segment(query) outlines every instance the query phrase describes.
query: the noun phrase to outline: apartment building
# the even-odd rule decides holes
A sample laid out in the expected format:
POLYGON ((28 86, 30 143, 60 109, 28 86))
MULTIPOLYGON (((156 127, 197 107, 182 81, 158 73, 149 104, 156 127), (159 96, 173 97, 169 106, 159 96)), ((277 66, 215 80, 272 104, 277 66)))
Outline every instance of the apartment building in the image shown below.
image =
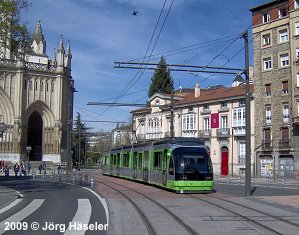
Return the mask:
MULTIPOLYGON (((175 92, 173 99, 174 127, 174 137, 196 137, 203 138, 207 147, 209 148, 211 158, 213 162, 215 174, 222 175, 241 175, 245 173, 245 160, 246 154, 245 131, 245 119, 246 115, 245 108, 245 86, 242 78, 239 74, 233 83, 234 87, 215 86, 205 89, 201 89, 197 83, 195 89, 182 90, 175 92)), ((157 93, 149 98, 149 106, 132 111, 133 121, 133 130, 135 131, 138 141, 153 140, 170 136, 171 96, 166 94, 159 94, 157 93)), ((251 97, 251 120, 252 124, 251 131, 251 144, 252 154, 254 151, 254 106, 253 97, 251 97)), ((252 170, 254 173, 254 160, 253 156, 251 160, 252 166, 252 170)), ((253 91, 253 84, 250 88, 252 95, 253 91)))
POLYGON ((299 1, 289 0, 280 1, 271 1, 251 9, 252 14, 254 58, 255 110, 256 115, 255 122, 255 136, 257 174, 262 177, 290 177, 299 176, 299 156, 298 152, 299 148, 299 44, 299 1))

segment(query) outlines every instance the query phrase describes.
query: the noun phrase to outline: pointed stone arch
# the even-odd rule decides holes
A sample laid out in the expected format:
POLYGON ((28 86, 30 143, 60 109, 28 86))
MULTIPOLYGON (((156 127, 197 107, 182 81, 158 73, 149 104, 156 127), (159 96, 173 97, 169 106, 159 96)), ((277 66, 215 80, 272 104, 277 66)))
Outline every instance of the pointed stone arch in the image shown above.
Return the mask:
POLYGON ((4 122, 6 125, 10 125, 13 126, 14 122, 14 107, 10 99, 6 93, 1 87, 0 89, 0 108, 1 112, 0 113, 1 117, 0 118, 0 122, 4 122))

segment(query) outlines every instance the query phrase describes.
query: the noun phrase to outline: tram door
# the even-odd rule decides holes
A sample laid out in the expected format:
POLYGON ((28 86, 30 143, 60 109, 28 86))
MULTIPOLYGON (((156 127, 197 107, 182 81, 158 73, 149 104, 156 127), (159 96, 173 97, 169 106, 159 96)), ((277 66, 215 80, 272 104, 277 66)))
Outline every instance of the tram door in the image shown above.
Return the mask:
POLYGON ((135 151, 133 154, 133 179, 136 179, 137 177, 137 154, 135 151))
POLYGON ((143 180, 144 182, 148 182, 148 167, 149 153, 147 150, 145 153, 144 151, 144 155, 143 168, 143 180))

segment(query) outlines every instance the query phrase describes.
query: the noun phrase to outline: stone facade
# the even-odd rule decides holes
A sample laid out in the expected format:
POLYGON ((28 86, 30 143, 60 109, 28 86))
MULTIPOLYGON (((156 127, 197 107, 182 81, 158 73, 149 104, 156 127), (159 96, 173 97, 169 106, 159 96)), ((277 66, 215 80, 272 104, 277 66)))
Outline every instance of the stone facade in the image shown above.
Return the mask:
POLYGON ((72 115, 74 83, 71 74, 71 56, 70 45, 68 42, 67 51, 64 50, 63 40, 61 35, 56 57, 56 52, 54 51, 51 59, 48 59, 46 52, 46 42, 42 33, 40 22, 38 21, 36 27, 31 43, 31 47, 25 49, 20 46, 19 51, 21 56, 14 55, 7 50, 5 54, 1 53, 0 64, 0 121, 4 127, 2 135, 0 137, 0 160, 16 162, 23 160, 40 161, 65 162, 69 162, 69 154, 70 134, 72 115), (27 152, 29 145, 32 149, 27 152))
MULTIPOLYGON (((245 134, 246 136, 245 119, 246 115, 245 108, 245 85, 241 85, 234 87, 224 87, 204 89, 200 89, 198 83, 194 90, 185 92, 184 89, 175 93, 173 97, 174 137, 196 137, 204 139, 206 145, 209 149, 214 168, 214 173, 218 175, 227 175, 236 176, 245 174, 245 162, 246 152, 245 134)), ((132 111, 133 119, 133 129, 136 134, 138 141, 153 140, 170 137, 170 120, 171 114, 170 110, 171 100, 171 95, 157 93, 149 99, 150 106, 132 111)), ((254 119, 255 115, 254 110, 254 101, 252 96, 250 101, 251 105, 251 152, 254 153, 254 119)), ((254 174, 254 158, 251 158, 252 172, 254 174)), ((251 95, 253 92, 253 85, 251 85, 251 95)), ((237 80, 233 84, 239 84, 237 80)))
POLYGON ((251 9, 253 18, 253 34, 254 62, 255 106, 257 115, 255 120, 256 126, 256 136, 255 140, 256 150, 255 154, 257 166, 256 167, 258 176, 267 177, 291 177, 299 175, 299 155, 298 140, 299 122, 295 122, 298 115, 298 94, 297 74, 299 71, 297 60, 296 48, 299 48, 299 38, 296 34, 296 22, 299 22, 299 8, 295 1, 284 0, 286 1, 273 1, 251 9))

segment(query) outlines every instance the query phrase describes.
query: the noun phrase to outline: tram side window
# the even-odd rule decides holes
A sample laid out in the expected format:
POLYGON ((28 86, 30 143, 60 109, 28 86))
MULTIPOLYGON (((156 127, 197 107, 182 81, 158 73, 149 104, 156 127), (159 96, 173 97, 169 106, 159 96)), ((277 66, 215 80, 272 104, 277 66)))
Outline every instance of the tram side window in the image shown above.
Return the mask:
POLYGON ((174 164, 172 156, 170 159, 169 166, 169 175, 174 175, 174 164))
POLYGON ((154 169, 161 170, 162 164, 162 153, 160 152, 154 152, 154 166, 153 164, 154 169))
POLYGON ((117 163, 116 161, 117 166, 120 166, 120 154, 117 154, 117 163))
POLYGON ((129 167, 129 154, 127 153, 123 155, 123 167, 129 167))
POLYGON ((115 167, 116 163, 116 155, 113 155, 113 164, 115 167))
POLYGON ((138 156, 138 169, 142 169, 142 153, 139 153, 138 156))

